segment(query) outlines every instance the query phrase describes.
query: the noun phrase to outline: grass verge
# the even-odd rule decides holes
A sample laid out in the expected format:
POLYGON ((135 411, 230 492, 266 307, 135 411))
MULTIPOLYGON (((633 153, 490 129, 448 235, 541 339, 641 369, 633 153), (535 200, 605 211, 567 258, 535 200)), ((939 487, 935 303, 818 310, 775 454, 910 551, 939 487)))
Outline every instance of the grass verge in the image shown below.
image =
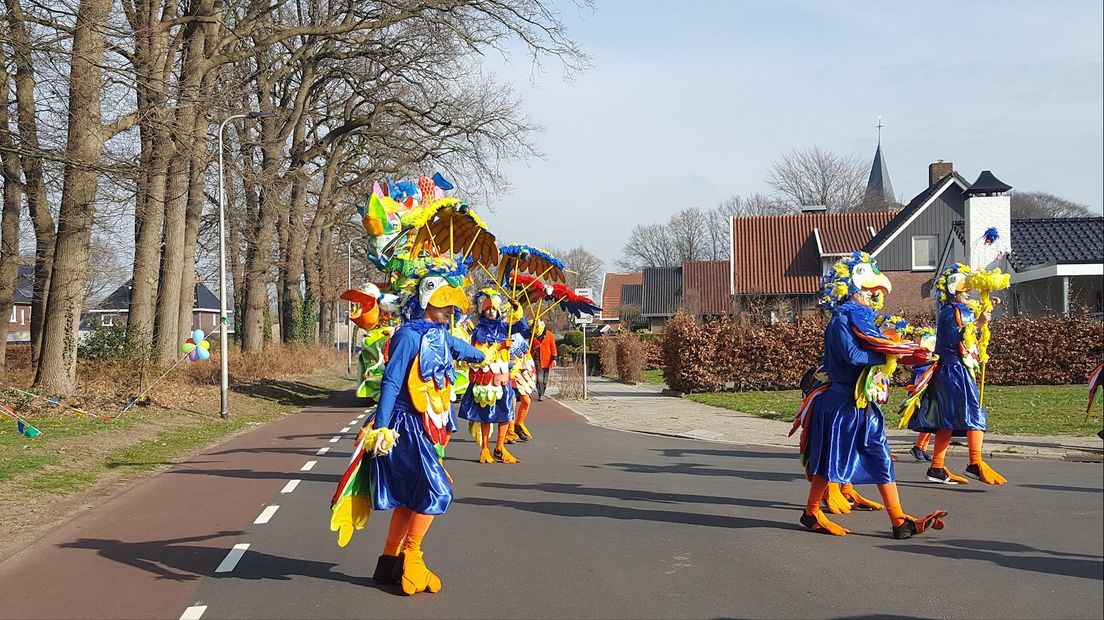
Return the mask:
MULTIPOLYGON (((1101 428, 1100 405, 1096 404, 1093 416, 1086 422, 1085 410, 1088 386, 1082 385, 1049 386, 987 386, 985 394, 986 408, 988 412, 988 430, 1001 434, 1072 435, 1087 436, 1096 434, 1101 428)), ((692 394, 686 398, 705 404, 777 420, 792 421, 801 400, 801 393, 797 389, 783 391, 731 392, 692 394)), ((893 406, 883 407, 888 428, 895 428, 899 419, 893 406)), ((893 396, 898 399, 904 392, 896 389, 893 396)))

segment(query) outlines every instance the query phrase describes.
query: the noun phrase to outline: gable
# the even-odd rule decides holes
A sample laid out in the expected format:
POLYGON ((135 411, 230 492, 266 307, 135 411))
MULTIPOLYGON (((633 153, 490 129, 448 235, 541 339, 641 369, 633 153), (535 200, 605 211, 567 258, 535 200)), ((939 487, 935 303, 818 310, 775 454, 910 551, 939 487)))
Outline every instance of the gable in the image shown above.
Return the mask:
POLYGON ((945 240, 945 235, 954 219, 962 219, 964 194, 969 185, 957 172, 953 172, 918 194, 885 226, 862 249, 876 258, 883 269, 892 270, 911 270, 911 234, 943 234, 939 248, 945 240), (936 212, 924 215, 934 205, 936 212), (885 254, 891 244, 895 245, 890 253, 885 254), (917 232, 921 230, 935 232, 917 232), (908 251, 904 252, 905 244, 908 251))

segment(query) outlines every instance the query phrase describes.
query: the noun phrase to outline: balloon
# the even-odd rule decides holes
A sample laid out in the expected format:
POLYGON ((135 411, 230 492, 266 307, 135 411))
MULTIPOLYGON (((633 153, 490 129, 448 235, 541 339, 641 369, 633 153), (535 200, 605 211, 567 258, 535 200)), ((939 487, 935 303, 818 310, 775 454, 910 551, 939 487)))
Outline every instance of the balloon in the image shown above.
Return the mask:
POLYGON ((210 358, 210 343, 205 339, 205 335, 203 331, 198 329, 193 331, 192 337, 187 340, 180 348, 181 352, 187 355, 189 360, 194 362, 206 360, 210 358))

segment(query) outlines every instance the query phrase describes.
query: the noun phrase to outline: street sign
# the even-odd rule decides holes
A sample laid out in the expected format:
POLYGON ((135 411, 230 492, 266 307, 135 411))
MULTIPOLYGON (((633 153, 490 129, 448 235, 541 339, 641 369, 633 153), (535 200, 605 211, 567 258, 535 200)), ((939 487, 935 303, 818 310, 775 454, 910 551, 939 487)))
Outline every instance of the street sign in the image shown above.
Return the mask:
MULTIPOLYGON (((574 322, 577 325, 588 325, 593 324, 594 317, 591 315, 584 315, 580 317, 577 317, 574 322)), ((593 299, 593 292, 592 288, 587 287, 585 288, 578 288, 574 291, 576 295, 593 299)))
POLYGON ((574 291, 576 295, 582 296, 590 298, 593 298, 593 293, 592 288, 586 287, 588 288, 579 288, 574 291))
POLYGON ((577 325, 589 325, 593 323, 594 316, 585 314, 575 318, 574 323, 577 325))

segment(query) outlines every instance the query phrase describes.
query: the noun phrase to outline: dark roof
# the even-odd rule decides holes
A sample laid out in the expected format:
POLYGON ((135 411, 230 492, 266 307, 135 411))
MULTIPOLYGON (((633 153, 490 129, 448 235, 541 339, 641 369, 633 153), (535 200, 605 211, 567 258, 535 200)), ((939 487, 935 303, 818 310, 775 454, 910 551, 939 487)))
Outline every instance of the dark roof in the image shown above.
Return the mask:
POLYGON ((880 229, 874 237, 861 248, 866 252, 875 252, 907 222, 930 200, 937 195, 947 186, 946 182, 948 177, 953 177, 964 187, 970 187, 964 178, 956 172, 952 172, 947 176, 942 178, 917 195, 886 225, 880 229))
POLYGON ((969 195, 999 194, 1009 191, 1012 187, 997 179, 990 171, 986 170, 981 172, 978 178, 965 192, 969 195))
POLYGON ((821 232, 821 245, 829 236, 832 249, 848 253, 855 250, 871 237, 870 229, 878 231, 895 217, 895 212, 808 213, 796 215, 740 217, 733 218, 733 247, 734 295, 758 294, 777 295, 812 295, 816 293, 823 270, 822 256, 817 246, 817 232, 821 232))
MULTIPOLYGON (((1019 272, 1042 266, 1058 264, 1091 264, 1104 263, 1104 218, 1098 217, 1025 219, 1011 221, 1011 252, 1009 260, 1015 270, 1019 272)), ((952 228, 961 243, 965 243, 964 221, 953 221, 952 228)))
POLYGON ((14 297, 14 304, 21 305, 31 305, 33 298, 33 292, 34 270, 33 266, 27 265, 18 266, 14 297))
POLYGON ((879 141, 873 161, 866 190, 866 199, 884 203, 895 203, 896 201, 889 175, 888 169, 881 151, 879 141))
MULTIPOLYGON (((622 286, 629 284, 641 285, 643 281, 643 276, 641 272, 632 273, 605 273, 602 291, 602 307, 601 316, 603 320, 613 320, 619 318, 619 309, 621 302, 622 286)), ((635 305, 640 305, 639 297, 635 305)))
POLYGON ((655 317, 672 316, 676 311, 681 300, 682 286, 682 267, 677 267, 643 268, 643 284, 642 317, 655 317))
MULTIPOLYGON (((115 290, 96 307, 93 311, 109 311, 128 312, 129 308, 132 284, 132 279, 128 281, 115 290)), ((197 311, 201 310, 218 312, 220 308, 219 298, 202 283, 197 283, 193 300, 193 308, 197 311)))
POLYGON ((627 306, 634 306, 641 307, 643 296, 643 284, 625 284, 621 286, 620 297, 620 303, 622 307, 627 306))
POLYGON ((702 314, 727 314, 731 312, 730 291, 730 267, 728 261, 688 261, 683 264, 683 298, 687 299, 692 293, 699 304, 698 311, 702 314))

